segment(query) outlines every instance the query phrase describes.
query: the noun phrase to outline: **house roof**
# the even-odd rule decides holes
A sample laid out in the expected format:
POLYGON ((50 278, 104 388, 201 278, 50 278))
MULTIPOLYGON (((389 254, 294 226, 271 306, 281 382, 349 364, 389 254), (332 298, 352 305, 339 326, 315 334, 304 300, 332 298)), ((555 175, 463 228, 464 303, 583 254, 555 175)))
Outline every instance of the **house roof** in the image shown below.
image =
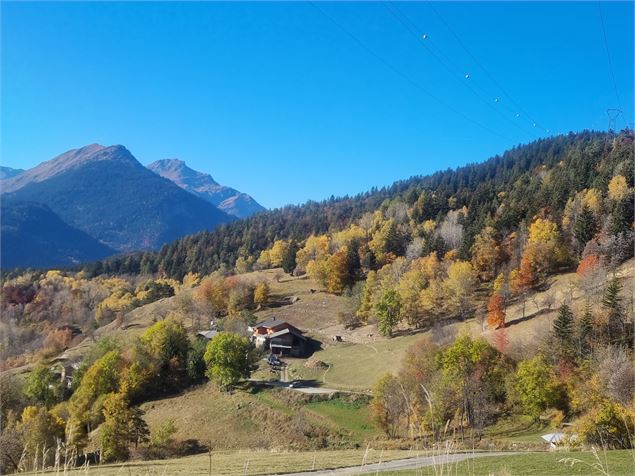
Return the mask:
POLYGON ((210 330, 206 331, 201 331, 196 334, 204 337, 209 340, 216 336, 218 333, 218 331, 214 330, 210 330))
POLYGON ((298 330, 294 328, 287 328, 274 333, 273 333, 269 335, 270 338, 274 338, 280 336, 288 334, 291 334, 304 340, 306 340, 306 337, 298 330))
POLYGON ((269 328, 278 326, 284 324, 293 325, 284 320, 274 318, 267 320, 257 324, 254 326, 255 328, 262 327, 269 328))

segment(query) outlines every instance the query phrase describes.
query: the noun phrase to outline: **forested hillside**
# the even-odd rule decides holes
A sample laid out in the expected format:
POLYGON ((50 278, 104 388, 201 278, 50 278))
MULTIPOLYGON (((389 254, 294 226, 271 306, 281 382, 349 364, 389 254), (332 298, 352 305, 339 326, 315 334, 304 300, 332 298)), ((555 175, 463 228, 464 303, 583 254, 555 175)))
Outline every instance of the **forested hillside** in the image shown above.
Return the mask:
POLYGON ((11 268, 19 266, 39 267, 56 266, 64 266, 70 263, 79 263, 111 256, 115 251, 79 230, 69 226, 45 205, 31 202, 14 202, 3 198, 0 208, 2 219, 1 228, 1 264, 3 268, 11 268))
MULTIPOLYGON (((467 259, 476 236, 484 227, 490 226, 499 238, 508 237, 510 233, 523 229, 537 216, 549 217, 558 223, 580 203, 575 194, 589 188, 605 194, 614 175, 624 177, 626 187, 633 187, 633 131, 625 131, 619 134, 586 131, 541 140, 515 148, 481 163, 397 182, 390 187, 372 190, 354 197, 334 198, 318 203, 312 202, 299 206, 290 206, 223 226, 212 232, 204 232, 188 236, 163 247, 160 251, 126 255, 92 264, 83 268, 91 274, 112 273, 146 273, 163 272, 171 277, 180 278, 190 271, 206 274, 222 267, 232 269, 238 258, 255 259, 278 239, 301 241, 313 235, 342 230, 378 210, 387 218, 399 221, 399 235, 394 250, 397 255, 404 254, 409 244, 426 234, 421 228, 432 219, 436 225, 446 224, 444 228, 435 229, 425 241, 425 251, 443 253, 455 247, 460 258, 467 259), (452 223, 461 228, 460 236, 448 238, 452 223)), ((598 218, 604 218, 594 226, 609 228, 614 234, 631 229, 633 213, 632 202, 626 194, 623 199, 616 201, 610 210, 594 210, 598 218)))
MULTIPOLYGON (((586 132, 541 141, 512 150, 481 164, 412 179, 358 196, 281 209, 179 240, 156 251, 105 260, 77 270, 26 271, 3 277, 0 304, 0 382, 7 391, 0 417, 8 423, 0 434, 0 472, 19 471, 57 464, 52 450, 39 460, 38 448, 68 450, 73 465, 83 461, 76 456, 90 451, 101 462, 163 457, 201 451, 210 431, 225 436, 251 419, 250 414, 224 406, 224 390, 237 391, 246 408, 269 408, 265 421, 288 422, 287 404, 271 398, 278 394, 248 379, 262 371, 267 379, 277 376, 247 337, 248 328, 263 318, 288 317, 321 346, 309 359, 297 359, 295 371, 311 379, 318 372, 351 380, 346 368, 371 379, 373 401, 359 404, 389 440, 450 442, 456 437, 465 448, 473 448, 489 430, 510 420, 527 420, 542 432, 568 424, 581 444, 609 449, 634 447, 633 311, 631 286, 633 246, 633 133, 629 130, 617 135, 586 132), (528 348, 507 337, 525 331, 524 324, 542 327, 528 348), (191 408, 199 408, 213 423, 194 431, 183 415, 192 416, 191 408), (196 334, 210 323, 218 333, 208 341, 196 334), (178 430, 167 409, 180 416, 181 439, 172 438, 178 430)), ((319 423, 285 439, 287 447, 321 448, 359 443, 319 423)), ((494 439, 482 443, 489 449, 501 446, 494 439)))

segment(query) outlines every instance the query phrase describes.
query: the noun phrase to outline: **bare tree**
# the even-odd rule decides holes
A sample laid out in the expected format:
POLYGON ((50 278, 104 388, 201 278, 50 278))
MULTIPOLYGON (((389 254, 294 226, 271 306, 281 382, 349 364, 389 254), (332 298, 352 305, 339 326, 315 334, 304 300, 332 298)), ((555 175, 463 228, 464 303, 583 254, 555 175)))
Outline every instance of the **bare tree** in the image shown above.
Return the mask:
POLYGON ((438 234, 450 249, 457 249, 460 245, 463 239, 464 232, 462 223, 460 222, 463 217, 463 210, 452 210, 447 213, 446 217, 438 229, 438 234))

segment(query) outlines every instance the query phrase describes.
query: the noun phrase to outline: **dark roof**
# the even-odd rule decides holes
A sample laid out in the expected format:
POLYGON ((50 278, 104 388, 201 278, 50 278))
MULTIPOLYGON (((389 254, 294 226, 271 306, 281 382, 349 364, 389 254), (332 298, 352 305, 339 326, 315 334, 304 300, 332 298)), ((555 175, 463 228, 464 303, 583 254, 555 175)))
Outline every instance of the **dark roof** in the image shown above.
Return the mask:
POLYGON ((286 324, 293 325, 286 321, 279 319, 273 318, 262 322, 255 325, 254 328, 263 327, 269 328, 274 327, 276 327, 282 324, 286 324))
POLYGON ((269 335, 269 338, 274 338, 283 335, 287 334, 291 334, 304 340, 306 340, 306 336, 305 338, 300 331, 295 328, 287 328, 274 333, 273 333, 269 335))

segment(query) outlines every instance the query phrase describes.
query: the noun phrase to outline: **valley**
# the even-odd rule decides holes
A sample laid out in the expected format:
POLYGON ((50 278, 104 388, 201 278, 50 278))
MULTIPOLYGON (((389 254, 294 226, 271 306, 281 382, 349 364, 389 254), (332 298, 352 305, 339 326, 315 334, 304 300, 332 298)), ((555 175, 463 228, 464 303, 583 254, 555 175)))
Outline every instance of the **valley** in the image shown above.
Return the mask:
MULTIPOLYGON (((498 160, 447 174, 449 181, 496 166, 499 192, 490 195, 498 207, 490 215, 466 188, 421 188, 428 178, 365 196, 317 205, 331 214, 315 215, 316 204, 267 212, 222 226, 218 231, 192 235, 161 248, 55 270, 15 270, 3 276, 0 330, 5 428, 0 441, 1 462, 8 470, 61 469, 60 465, 94 463, 88 474, 179 472, 185 474, 265 474, 359 467, 361 472, 456 471, 512 467, 530 456, 540 468, 570 457, 569 467, 586 468, 599 431, 601 448, 614 467, 629 468, 623 450, 630 451, 632 326, 635 264, 632 254, 632 177, 613 173, 625 170, 633 137, 626 135, 611 156, 598 158, 590 182, 599 186, 581 188, 572 173, 565 182, 541 178, 532 162, 517 165, 524 153, 543 162, 531 145, 506 159, 515 172, 507 176, 498 160), (523 181, 546 201, 528 206, 515 186, 523 181), (565 441, 550 453, 546 434, 557 434, 565 441), (566 186, 570 195, 555 199, 552 192, 566 186), (40 460, 34 447, 49 449, 40 460), (341 223, 342 210, 356 209, 341 223), (487 216, 490 224, 475 228, 487 216)), ((569 143, 573 149, 596 150, 594 136, 583 135, 569 143)), ((560 150, 551 160, 553 165, 577 155, 560 150)))

